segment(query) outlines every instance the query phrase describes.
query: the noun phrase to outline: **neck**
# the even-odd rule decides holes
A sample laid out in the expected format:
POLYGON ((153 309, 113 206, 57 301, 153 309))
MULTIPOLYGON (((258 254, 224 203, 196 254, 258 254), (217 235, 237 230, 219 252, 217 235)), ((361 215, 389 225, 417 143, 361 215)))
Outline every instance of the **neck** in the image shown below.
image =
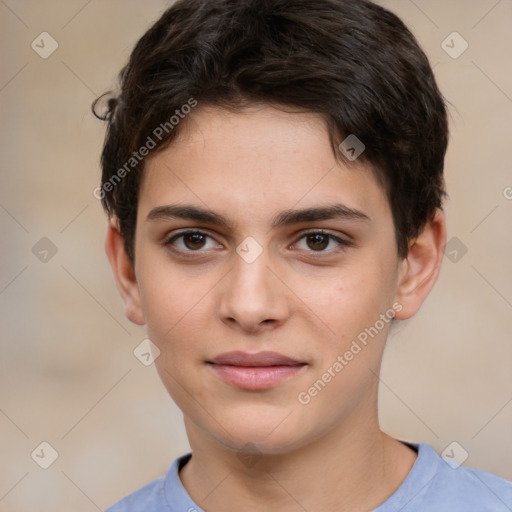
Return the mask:
POLYGON ((258 512, 271 509, 286 512, 301 510, 336 510, 342 512, 350 512, 375 509, 398 489, 412 467, 416 458, 414 451, 382 432, 378 426, 378 422, 375 418, 350 428, 336 428, 304 446, 283 454, 258 454, 249 463, 243 464, 238 453, 223 446, 186 420, 186 424, 193 456, 180 473, 181 481, 191 497, 201 507, 213 512, 229 512, 235 510, 258 512))

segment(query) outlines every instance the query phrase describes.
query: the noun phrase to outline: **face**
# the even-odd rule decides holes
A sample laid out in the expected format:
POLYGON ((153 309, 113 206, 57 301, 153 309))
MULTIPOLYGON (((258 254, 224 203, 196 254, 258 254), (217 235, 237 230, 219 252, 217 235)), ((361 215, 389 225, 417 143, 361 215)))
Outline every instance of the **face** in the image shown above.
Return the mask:
POLYGON ((358 428, 377 419, 376 394, 380 362, 391 317, 402 309, 398 290, 405 275, 403 263, 398 257, 391 211, 385 193, 368 168, 356 161, 349 168, 334 158, 324 121, 316 114, 285 113, 265 105, 234 113, 211 107, 196 109, 173 144, 147 161, 139 199, 135 247, 134 288, 130 318, 147 324, 149 337, 161 352, 155 363, 166 388, 184 414, 188 426, 223 445, 237 450, 250 441, 263 453, 280 453, 297 448, 335 429, 358 428))

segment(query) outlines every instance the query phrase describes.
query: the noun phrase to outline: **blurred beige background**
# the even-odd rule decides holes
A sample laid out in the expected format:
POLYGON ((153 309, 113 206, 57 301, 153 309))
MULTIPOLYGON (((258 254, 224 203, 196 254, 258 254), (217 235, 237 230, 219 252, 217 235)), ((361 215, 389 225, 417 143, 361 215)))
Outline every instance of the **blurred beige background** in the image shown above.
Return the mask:
MULTIPOLYGON (((136 41, 167 5, 169 1, 101 0, 0 0, 1 67, 0 71, 1 153, 0 223, 1 229, 0 307, 1 311, 0 432, 0 512, 72 510, 78 512, 101 510, 129 492, 165 473, 174 457, 189 451, 180 412, 166 394, 153 366, 146 367, 134 357, 133 350, 145 337, 145 331, 126 321, 103 248, 106 220, 93 190, 98 184, 103 125, 90 114, 90 101, 110 87, 136 41), (59 46, 46 60, 39 55, 52 49, 48 35, 43 48, 38 35, 47 31, 59 46), (59 456, 47 470, 39 466, 51 460, 52 450, 41 442, 48 442, 59 456)), ((404 18, 427 52, 451 109, 451 140, 445 169, 450 200, 446 204, 450 244, 438 285, 414 320, 397 325, 384 357, 380 411, 383 429, 401 439, 431 443, 440 453, 455 440, 470 454, 464 463, 512 479, 512 150, 512 0, 390 0, 380 2, 404 18)))

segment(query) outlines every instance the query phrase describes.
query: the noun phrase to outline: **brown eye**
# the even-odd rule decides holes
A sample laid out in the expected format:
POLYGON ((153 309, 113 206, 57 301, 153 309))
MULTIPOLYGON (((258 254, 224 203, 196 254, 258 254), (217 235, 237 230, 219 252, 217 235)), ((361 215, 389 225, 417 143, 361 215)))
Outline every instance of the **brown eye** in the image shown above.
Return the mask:
POLYGON ((180 232, 174 235, 163 244, 172 249, 182 253, 203 252, 207 251, 209 249, 214 249, 219 247, 213 238, 205 233, 198 231, 187 231, 183 232, 180 232))
POLYGON ((330 239, 329 235, 322 234, 313 234, 307 235, 307 243, 309 248, 315 251, 322 251, 328 247, 330 239))
POLYGON ((311 231, 313 232, 306 233, 296 242, 295 246, 300 249, 306 251, 326 254, 326 255, 340 251, 353 245, 348 241, 328 232, 320 231, 311 231))
POLYGON ((183 236, 183 240, 184 244, 188 249, 193 250, 201 249, 205 244, 206 236, 200 233, 188 233, 183 236))

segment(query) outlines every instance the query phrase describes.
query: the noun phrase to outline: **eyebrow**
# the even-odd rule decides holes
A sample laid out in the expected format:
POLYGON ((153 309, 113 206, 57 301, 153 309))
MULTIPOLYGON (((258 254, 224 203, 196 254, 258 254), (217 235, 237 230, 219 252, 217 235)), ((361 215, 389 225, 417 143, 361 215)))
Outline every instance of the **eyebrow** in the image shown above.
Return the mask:
MULTIPOLYGON (((363 212, 354 208, 350 208, 342 204, 334 204, 325 206, 294 210, 285 210, 274 216, 271 223, 273 228, 315 221, 341 219, 345 220, 371 222, 370 217, 363 212)), ((173 219, 181 219, 192 220, 233 230, 235 225, 223 216, 211 210, 191 205, 187 205, 169 204, 153 208, 149 213, 146 220, 151 221, 173 219)))

